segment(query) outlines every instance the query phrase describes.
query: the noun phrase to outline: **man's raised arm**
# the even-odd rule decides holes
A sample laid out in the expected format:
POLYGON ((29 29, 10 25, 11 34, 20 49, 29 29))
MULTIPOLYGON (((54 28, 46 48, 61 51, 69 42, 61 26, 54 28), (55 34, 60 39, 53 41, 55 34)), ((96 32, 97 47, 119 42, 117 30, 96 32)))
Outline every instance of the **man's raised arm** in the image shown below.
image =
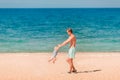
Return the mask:
POLYGON ((61 44, 59 44, 59 48, 66 45, 67 44, 72 40, 73 36, 71 36, 61 44))

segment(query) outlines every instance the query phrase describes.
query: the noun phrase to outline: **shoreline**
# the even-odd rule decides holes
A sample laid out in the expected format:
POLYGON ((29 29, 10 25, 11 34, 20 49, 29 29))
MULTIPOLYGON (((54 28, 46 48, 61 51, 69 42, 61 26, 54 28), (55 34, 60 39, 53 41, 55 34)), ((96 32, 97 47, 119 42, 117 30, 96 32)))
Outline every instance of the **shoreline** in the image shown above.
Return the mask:
MULTIPOLYGON (((17 53, 48 53, 46 54, 51 53, 53 52, 51 51, 47 52, 0 52, 0 54, 5 53, 5 54, 8 53, 14 53, 12 54, 17 53)), ((117 52, 118 51, 114 52, 108 52, 110 51, 106 52, 75 52, 78 53, 120 53, 119 51, 117 52)), ((67 51, 65 52, 58 52, 61 53, 67 53, 67 51)))

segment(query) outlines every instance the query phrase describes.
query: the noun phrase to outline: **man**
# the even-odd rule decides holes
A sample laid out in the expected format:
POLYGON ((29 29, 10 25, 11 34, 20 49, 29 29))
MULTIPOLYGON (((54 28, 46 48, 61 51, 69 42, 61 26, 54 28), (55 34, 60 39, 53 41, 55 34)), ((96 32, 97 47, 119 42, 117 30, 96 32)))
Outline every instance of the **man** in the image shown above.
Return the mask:
POLYGON ((67 32, 69 36, 69 38, 62 43, 58 45, 60 46, 57 47, 57 49, 61 48, 61 47, 66 45, 66 44, 70 43, 70 49, 69 47, 68 57, 67 61, 70 67, 70 69, 68 73, 75 72, 76 72, 76 70, 73 63, 73 59, 75 56, 75 52, 76 42, 76 38, 74 34, 73 33, 72 29, 68 28, 67 31, 67 32))

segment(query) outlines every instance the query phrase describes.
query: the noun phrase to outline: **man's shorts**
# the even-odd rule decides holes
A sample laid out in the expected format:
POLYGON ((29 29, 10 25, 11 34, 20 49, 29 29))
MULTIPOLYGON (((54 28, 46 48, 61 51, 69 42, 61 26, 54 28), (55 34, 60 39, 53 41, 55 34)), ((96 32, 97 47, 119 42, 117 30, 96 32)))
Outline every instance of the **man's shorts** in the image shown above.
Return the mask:
POLYGON ((75 58, 75 47, 71 47, 69 50, 68 55, 69 58, 75 58))

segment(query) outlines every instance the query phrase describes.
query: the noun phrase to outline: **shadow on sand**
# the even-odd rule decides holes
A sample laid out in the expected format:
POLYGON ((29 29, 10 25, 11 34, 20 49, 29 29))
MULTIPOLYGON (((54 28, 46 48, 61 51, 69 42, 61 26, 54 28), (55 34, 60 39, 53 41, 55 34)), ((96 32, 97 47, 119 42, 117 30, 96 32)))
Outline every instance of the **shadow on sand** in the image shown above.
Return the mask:
POLYGON ((93 70, 83 71, 78 71, 74 73, 89 73, 102 71, 101 69, 95 69, 97 70, 93 70))

